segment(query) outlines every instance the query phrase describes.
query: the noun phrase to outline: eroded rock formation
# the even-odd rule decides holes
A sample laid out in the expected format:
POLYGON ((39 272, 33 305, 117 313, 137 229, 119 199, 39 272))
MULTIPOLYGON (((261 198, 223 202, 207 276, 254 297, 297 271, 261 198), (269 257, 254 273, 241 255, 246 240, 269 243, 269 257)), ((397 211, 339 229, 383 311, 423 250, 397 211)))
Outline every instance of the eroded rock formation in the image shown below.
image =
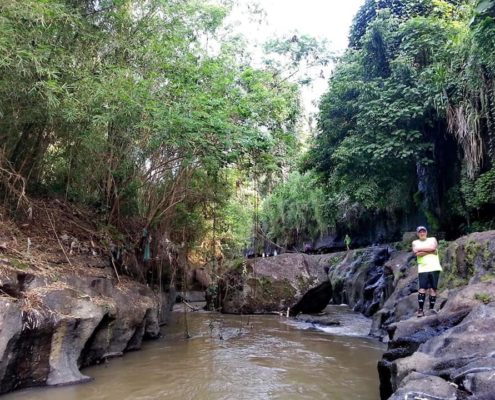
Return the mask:
POLYGON ((493 331, 495 324, 495 231, 471 234, 456 240, 442 254, 443 271, 440 295, 442 299, 437 313, 418 319, 413 316, 415 305, 415 274, 404 254, 402 259, 405 263, 398 262, 389 266, 395 276, 395 290, 383 307, 375 316, 372 332, 378 336, 383 332, 387 332, 389 341, 388 349, 379 365, 382 399, 396 400, 415 397, 449 399, 492 399, 495 392, 495 338, 493 331))
POLYGON ((334 304, 348 303, 353 309, 373 318, 370 334, 388 343, 388 348, 378 366, 381 384, 381 399, 401 400, 405 398, 446 399, 493 399, 495 391, 495 281, 495 231, 470 234, 449 244, 442 243, 440 254, 443 268, 437 302, 437 312, 420 319, 415 316, 417 305, 417 269, 414 256, 408 249, 409 243, 402 243, 402 252, 387 246, 377 246, 365 249, 326 255, 285 255, 255 261, 254 267, 249 264, 237 272, 237 280, 228 277, 222 295, 224 312, 252 312, 281 311, 296 304, 307 304, 310 308, 293 311, 316 312, 311 307, 312 297, 316 304, 322 288, 334 304), (323 271, 327 267, 328 275, 323 271))
POLYGON ((274 257, 253 259, 243 266, 225 275, 220 283, 217 299, 222 311, 226 313, 259 313, 275 311, 284 311, 290 307, 292 315, 301 312, 320 312, 331 300, 336 304, 347 303, 355 310, 369 316, 375 313, 383 304, 386 298, 390 280, 385 273, 384 264, 390 258, 391 250, 388 246, 376 246, 367 249, 321 255, 293 254, 284 254, 274 257))
POLYGON ((80 372, 79 368, 97 363, 109 357, 121 355, 127 351, 139 349, 144 338, 158 338, 160 319, 164 319, 169 308, 166 296, 160 298, 146 286, 127 280, 117 283, 107 276, 72 274, 43 274, 25 273, 10 267, 5 259, 0 272, 0 324, 0 393, 5 393, 19 388, 46 385, 57 385, 81 382, 91 379, 80 372))

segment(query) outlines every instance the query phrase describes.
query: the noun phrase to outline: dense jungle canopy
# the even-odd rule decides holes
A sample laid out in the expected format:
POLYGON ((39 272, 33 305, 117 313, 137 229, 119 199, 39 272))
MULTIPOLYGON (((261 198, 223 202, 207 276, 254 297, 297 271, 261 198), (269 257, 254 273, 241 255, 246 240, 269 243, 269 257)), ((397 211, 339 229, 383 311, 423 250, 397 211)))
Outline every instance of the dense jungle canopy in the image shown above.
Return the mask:
POLYGON ((230 32, 224 21, 233 4, 202 1, 62 0, 5 0, 0 5, 0 178, 2 189, 20 214, 19 205, 25 201, 25 194, 56 194, 99 210, 103 222, 120 228, 136 217, 142 226, 160 231, 168 240, 198 246, 204 239, 220 241, 229 248, 239 250, 250 234, 254 198, 246 183, 260 176, 260 188, 273 185, 292 164, 298 145, 297 135, 301 110, 298 84, 294 79, 299 63, 323 63, 320 42, 303 35, 295 43, 279 38, 267 43, 263 63, 254 67, 243 36, 230 32), (245 185, 247 189, 233 200, 234 195, 245 185), (214 238, 215 232, 222 232, 222 238, 214 238), (280 58, 287 60, 281 69, 280 58))
POLYGON ((495 224, 495 7, 494 1, 388 0, 367 0, 356 15, 350 32, 348 49, 340 59, 329 81, 329 88, 321 100, 318 118, 318 132, 300 163, 299 172, 295 172, 284 186, 278 188, 266 204, 266 213, 271 235, 289 245, 330 233, 352 232, 357 236, 377 225, 382 225, 381 233, 374 231, 377 240, 394 240, 402 231, 414 229, 415 224, 427 224, 433 230, 454 237, 467 232, 494 228, 495 224))
POLYGON ((349 37, 349 48, 338 60, 319 108, 317 132, 305 153, 301 141, 303 131, 300 87, 311 79, 300 70, 329 62, 328 52, 319 41, 304 35, 275 38, 264 46, 263 62, 254 62, 244 38, 224 22, 235 1, 212 2, 197 0, 3 0, 0 5, 0 183, 5 201, 17 215, 28 210, 25 195, 55 195, 97 209, 103 223, 120 228, 130 224, 157 231, 169 240, 191 248, 212 248, 232 256, 239 255, 252 237, 292 248, 330 233, 356 232, 378 223, 397 227, 386 231, 392 236, 399 230, 425 218, 430 227, 452 234, 495 227, 495 1, 402 0, 367 0, 356 15, 349 37))

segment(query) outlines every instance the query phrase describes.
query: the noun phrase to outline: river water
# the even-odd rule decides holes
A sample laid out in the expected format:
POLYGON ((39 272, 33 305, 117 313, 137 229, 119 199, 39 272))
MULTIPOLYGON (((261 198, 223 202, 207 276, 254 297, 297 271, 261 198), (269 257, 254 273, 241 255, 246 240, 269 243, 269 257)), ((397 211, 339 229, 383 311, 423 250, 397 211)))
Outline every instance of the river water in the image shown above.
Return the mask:
POLYGON ((141 351, 128 353, 123 358, 113 359, 104 365, 84 369, 83 373, 96 379, 90 383, 58 388, 30 389, 3 396, 2 400, 154 400, 162 399, 187 400, 241 400, 290 399, 379 400, 377 363, 385 347, 376 341, 362 336, 369 330, 369 320, 351 312, 345 307, 333 306, 330 311, 343 323, 340 327, 320 327, 316 325, 296 322, 279 316, 228 316, 209 313, 187 313, 187 325, 190 338, 186 338, 185 313, 173 312, 170 326, 164 328, 164 339, 145 343, 141 351))

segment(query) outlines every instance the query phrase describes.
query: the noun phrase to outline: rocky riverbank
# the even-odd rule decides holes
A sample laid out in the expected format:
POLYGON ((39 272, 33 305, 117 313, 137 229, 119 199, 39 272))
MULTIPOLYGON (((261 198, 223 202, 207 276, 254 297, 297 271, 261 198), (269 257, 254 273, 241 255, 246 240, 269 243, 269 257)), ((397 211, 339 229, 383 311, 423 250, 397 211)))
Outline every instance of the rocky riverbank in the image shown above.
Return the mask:
POLYGON ((0 394, 26 387, 50 385, 63 385, 87 381, 91 379, 80 372, 80 368, 101 362, 111 357, 119 356, 126 352, 139 349, 144 339, 158 338, 160 324, 165 322, 170 308, 169 296, 152 291, 148 286, 137 282, 126 276, 110 261, 110 237, 95 231, 90 218, 66 204, 54 202, 51 206, 41 203, 30 219, 21 223, 4 218, 0 209, 0 394))
MULTIPOLYGON (((294 315, 317 313, 329 303, 346 304, 373 320, 370 335, 388 343, 388 348, 378 366, 382 398, 401 399, 408 396, 442 399, 490 399, 495 390, 495 341, 492 330, 495 325, 495 231, 470 234, 451 243, 441 242, 442 278, 436 313, 420 319, 415 317, 417 294, 417 272, 413 255, 407 249, 410 242, 323 255, 285 254, 274 257, 247 260, 231 270, 206 291, 210 306, 227 313, 264 313, 275 312, 294 315)), ((139 348, 144 339, 158 337, 160 324, 165 321, 174 293, 158 295, 147 286, 124 276, 126 264, 114 264, 109 256, 110 240, 104 234, 95 238, 93 226, 86 224, 88 220, 61 203, 34 215, 39 217, 19 225, 5 219, 0 226, 0 393, 31 386, 71 384, 89 379, 80 372, 81 368, 139 348)), ((315 323, 338 324, 335 318, 317 315, 303 317, 315 323)), ((197 270, 194 278, 202 288, 210 283, 205 271, 197 270)))
POLYGON ((125 352, 139 349, 143 339, 159 337, 159 322, 165 318, 168 307, 168 298, 160 298, 144 285, 125 279, 118 283, 103 271, 82 274, 78 272, 70 273, 66 271, 62 274, 55 272, 50 276, 29 272, 22 272, 11 266, 7 258, 1 258, 0 283, 0 387, 0 394, 24 387, 48 385, 61 385, 82 382, 90 379, 80 372, 80 368, 100 362, 110 357, 120 356, 125 352))
POLYGON ((394 278, 394 291, 382 308, 374 317, 374 328, 371 332, 378 335, 385 331, 389 340, 388 349, 379 365, 382 398, 397 400, 413 395, 425 398, 458 399, 493 399, 495 391, 495 338, 493 331, 495 324, 495 231, 474 234, 458 239, 441 252, 443 269, 440 296, 441 300, 436 313, 423 318, 416 318, 412 315, 416 302, 416 277, 407 266, 392 258, 387 264, 394 278))
MULTIPOLYGON (((400 243, 393 246, 379 246, 342 253, 323 255, 289 254, 250 261, 241 268, 226 275, 220 284, 218 304, 224 312, 232 313, 284 311, 291 307, 292 314, 318 312, 329 298, 335 304, 347 303, 356 311, 374 319, 370 334, 388 343, 388 349, 378 367, 381 381, 381 398, 397 400, 417 396, 428 399, 492 399, 495 392, 495 339, 493 335, 495 324, 495 230, 463 237, 451 243, 441 242, 441 258, 444 269, 435 313, 424 318, 416 318, 417 300, 417 270, 414 257, 410 251, 397 249, 409 247, 409 243, 400 243)), ((325 314, 311 318, 313 322, 326 323, 325 314)))

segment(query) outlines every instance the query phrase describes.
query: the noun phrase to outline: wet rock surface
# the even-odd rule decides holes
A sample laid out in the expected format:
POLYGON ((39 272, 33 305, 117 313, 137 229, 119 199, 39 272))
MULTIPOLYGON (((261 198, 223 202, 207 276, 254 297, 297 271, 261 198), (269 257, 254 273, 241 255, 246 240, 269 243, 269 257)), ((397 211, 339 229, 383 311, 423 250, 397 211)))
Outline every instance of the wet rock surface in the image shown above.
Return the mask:
POLYGON ((390 279, 385 273, 384 265, 393 251, 387 246, 375 246, 367 249, 321 255, 293 254, 283 254, 278 256, 251 260, 244 266, 225 275, 219 285, 216 308, 220 308, 225 313, 261 313, 277 311, 284 312, 289 308, 292 316, 301 313, 316 313, 322 311, 330 301, 336 304, 347 303, 356 311, 370 316, 380 309, 386 299, 390 284, 390 279))
POLYGON ((362 250, 357 250, 346 253, 345 258, 338 264, 329 270, 329 279, 332 284, 333 292, 332 300, 334 304, 340 304, 344 303, 350 305, 354 311, 360 312, 366 316, 371 316, 379 310, 383 304, 387 296, 389 276, 385 272, 384 266, 386 262, 390 257, 392 253, 392 249, 387 246, 375 246, 362 250))
POLYGON ((317 313, 323 310, 328 304, 332 297, 332 287, 330 282, 326 281, 315 287, 307 291, 302 297, 290 310, 290 316, 296 316, 300 313, 317 313))
POLYGON ((427 312, 424 318, 416 318, 418 278, 415 258, 409 249, 400 251, 388 246, 376 246, 365 249, 324 255, 285 255, 259 261, 257 270, 248 270, 244 278, 232 283, 229 288, 237 303, 231 302, 226 308, 233 312, 256 310, 260 312, 277 310, 282 312, 292 305, 292 312, 299 321, 321 325, 339 323, 337 319, 319 312, 326 296, 333 304, 347 304, 357 311, 373 319, 370 334, 389 344, 378 366, 382 399, 420 398, 425 399, 494 399, 495 387, 495 278, 495 231, 471 234, 447 245, 441 242, 440 256, 443 267, 435 312, 427 312), (274 303, 259 301, 256 307, 246 307, 255 291, 253 283, 259 284, 260 279, 268 279, 272 286, 285 283, 289 289, 281 293, 274 303), (325 295, 321 296, 320 287, 325 295))
POLYGON ((340 326, 342 323, 333 316, 327 314, 322 311, 321 315, 307 314, 300 314, 295 317, 296 320, 307 323, 323 325, 324 326, 340 326))
POLYGON ((493 331, 495 324, 495 300, 494 261, 495 231, 469 235, 451 243, 441 255, 443 268, 436 313, 427 313, 427 317, 417 318, 413 314, 416 307, 415 272, 406 254, 393 256, 386 266, 393 272, 395 289, 382 308, 375 316, 371 334, 389 341, 388 348, 378 366, 381 386, 381 398, 397 400, 406 398, 445 399, 493 399, 495 391, 495 338, 493 331))
POLYGON ((168 299, 159 297, 144 285, 125 279, 118 283, 112 278, 65 273, 61 275, 37 275, 33 273, 25 273, 6 266, 0 272, 0 288, 2 295, 0 299, 0 394, 24 387, 48 385, 63 385, 81 382, 91 379, 82 374, 79 368, 104 361, 108 357, 120 355, 127 351, 139 349, 143 339, 159 337, 159 323, 166 317, 163 313, 170 307, 164 304, 168 299))

